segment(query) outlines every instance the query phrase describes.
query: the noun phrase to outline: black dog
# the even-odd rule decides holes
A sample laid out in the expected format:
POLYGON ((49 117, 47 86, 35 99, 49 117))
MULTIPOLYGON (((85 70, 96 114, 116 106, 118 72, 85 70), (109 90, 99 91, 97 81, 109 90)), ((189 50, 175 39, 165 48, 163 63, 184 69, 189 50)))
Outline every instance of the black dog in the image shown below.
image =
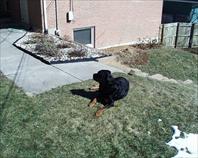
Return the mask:
POLYGON ((105 107, 106 108, 112 107, 114 106, 114 102, 127 96, 129 89, 129 84, 128 80, 122 77, 120 77, 114 78, 109 70, 100 70, 99 72, 94 74, 93 77, 94 80, 99 83, 98 96, 91 101, 89 105, 91 106, 91 107, 95 105, 97 101, 99 101, 103 103, 104 107, 99 110, 96 114, 96 116, 100 116, 103 112, 105 107))

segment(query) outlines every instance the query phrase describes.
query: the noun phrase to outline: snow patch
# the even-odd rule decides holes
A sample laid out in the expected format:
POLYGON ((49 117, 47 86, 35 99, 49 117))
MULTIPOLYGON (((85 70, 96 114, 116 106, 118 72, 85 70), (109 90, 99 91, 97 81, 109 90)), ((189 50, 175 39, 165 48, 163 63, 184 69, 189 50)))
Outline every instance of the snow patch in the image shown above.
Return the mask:
POLYGON ((198 158, 198 134, 191 134, 193 133, 186 134, 186 133, 179 130, 177 126, 172 126, 174 133, 172 137, 172 140, 167 143, 166 144, 177 149, 178 153, 172 158, 198 158))

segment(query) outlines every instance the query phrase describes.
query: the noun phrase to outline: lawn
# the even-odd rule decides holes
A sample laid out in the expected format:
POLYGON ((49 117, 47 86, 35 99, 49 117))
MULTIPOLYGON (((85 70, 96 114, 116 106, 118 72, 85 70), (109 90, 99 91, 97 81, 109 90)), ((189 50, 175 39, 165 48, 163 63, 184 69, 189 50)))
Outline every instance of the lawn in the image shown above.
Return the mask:
POLYGON ((14 86, 8 79, 1 75, 0 82, 0 157, 5 158, 17 157, 24 158, 79 158, 87 157, 94 158, 148 158, 169 158, 175 155, 176 151, 165 144, 171 139, 172 134, 171 125, 178 125, 182 131, 189 132, 198 133, 198 118, 197 107, 198 109, 197 85, 193 84, 188 86, 180 84, 173 84, 151 80, 144 78, 117 73, 113 76, 123 76, 129 79, 131 86, 128 96, 123 100, 116 102, 116 106, 107 110, 100 118, 95 118, 94 114, 100 104, 96 107, 92 108, 88 108, 89 99, 81 96, 72 94, 73 91, 81 89, 85 90, 84 94, 88 93, 88 88, 95 82, 91 80, 75 84, 63 86, 33 97, 28 97, 21 89, 14 86), (160 119, 163 121, 158 121, 160 119))
POLYGON ((179 49, 175 49, 161 48, 159 49, 152 49, 148 51, 149 58, 147 64, 139 66, 140 65, 136 66, 131 65, 132 67, 136 67, 140 69, 145 72, 150 73, 151 75, 159 73, 169 78, 172 78, 177 80, 181 80, 186 81, 184 80, 190 79, 194 81, 196 83, 198 83, 198 55, 193 54, 187 51, 186 51, 179 49))
POLYGON ((131 45, 127 46, 115 47, 107 49, 105 50, 107 51, 117 55, 118 57, 118 61, 119 61, 123 64, 128 66, 128 67, 141 69, 143 72, 147 72, 151 75, 157 74, 161 74, 166 77, 178 80, 180 80, 184 81, 189 79, 193 80, 197 85, 198 83, 198 48, 190 49, 184 49, 186 50, 179 49, 167 48, 157 45, 141 44, 143 45, 137 45, 133 46, 131 45))

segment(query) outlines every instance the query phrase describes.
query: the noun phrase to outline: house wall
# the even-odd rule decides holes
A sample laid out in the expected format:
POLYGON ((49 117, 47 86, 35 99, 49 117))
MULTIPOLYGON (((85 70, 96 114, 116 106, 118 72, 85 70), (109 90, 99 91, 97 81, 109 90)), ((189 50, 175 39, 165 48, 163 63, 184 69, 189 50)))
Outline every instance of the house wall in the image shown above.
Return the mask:
MULTIPOLYGON (((73 2, 74 16, 75 20, 67 24, 66 15, 70 8, 70 0, 66 0, 64 1, 57 1, 58 5, 58 24, 61 35, 68 35, 73 39, 73 29, 76 28, 95 26, 95 42, 96 47, 105 47, 129 42, 138 40, 138 38, 157 37, 159 30, 159 25, 161 24, 162 6, 162 0, 152 1, 154 0, 149 0, 119 1, 110 0, 104 1, 82 1, 74 0, 73 2)), ((51 31, 55 28, 55 6, 53 1, 47 1, 47 7, 48 25, 51 31)))

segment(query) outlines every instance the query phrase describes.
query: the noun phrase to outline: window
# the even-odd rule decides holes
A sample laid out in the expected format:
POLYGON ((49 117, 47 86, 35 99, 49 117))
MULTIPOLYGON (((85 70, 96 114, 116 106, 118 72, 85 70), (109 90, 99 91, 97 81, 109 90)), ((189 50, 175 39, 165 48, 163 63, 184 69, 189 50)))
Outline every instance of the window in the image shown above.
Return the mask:
POLYGON ((94 47, 95 43, 94 37, 95 31, 95 27, 88 27, 86 28, 82 28, 74 29, 73 33, 74 37, 74 41, 84 44, 90 47, 94 47))
POLYGON ((191 11, 190 20, 191 23, 198 23, 198 5, 194 6, 193 6, 191 11))

